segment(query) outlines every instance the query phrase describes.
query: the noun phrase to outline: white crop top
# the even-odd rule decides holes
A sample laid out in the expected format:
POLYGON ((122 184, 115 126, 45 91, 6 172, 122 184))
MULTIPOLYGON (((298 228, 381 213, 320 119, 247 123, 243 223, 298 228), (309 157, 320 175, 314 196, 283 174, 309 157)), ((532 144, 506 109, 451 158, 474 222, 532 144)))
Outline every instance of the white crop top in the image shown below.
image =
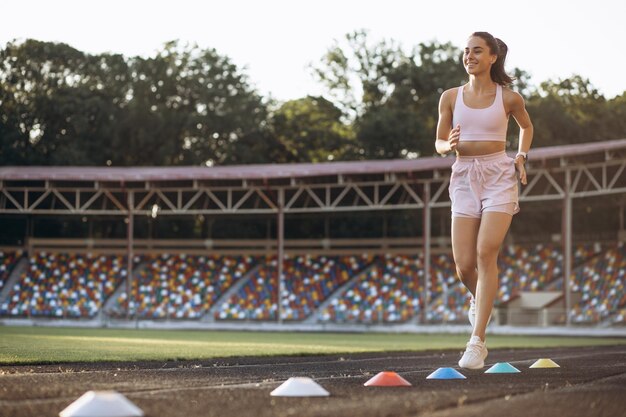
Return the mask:
POLYGON ((466 106, 463 99, 463 92, 464 86, 457 88, 457 96, 453 113, 453 127, 460 125, 460 136, 459 141, 500 141, 505 142, 508 124, 508 118, 504 106, 502 90, 502 86, 497 84, 496 96, 494 101, 491 106, 483 109, 475 109, 466 106))

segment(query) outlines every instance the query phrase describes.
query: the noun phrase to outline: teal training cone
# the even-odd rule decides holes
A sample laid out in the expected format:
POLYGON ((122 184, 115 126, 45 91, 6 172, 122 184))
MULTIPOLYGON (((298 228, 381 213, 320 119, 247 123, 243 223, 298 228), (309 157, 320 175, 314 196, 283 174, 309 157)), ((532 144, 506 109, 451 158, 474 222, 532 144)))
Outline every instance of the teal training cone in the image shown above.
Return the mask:
POLYGON ((439 368, 428 376, 427 379, 467 379, 464 375, 452 368, 439 368))
POLYGON ((485 373, 517 373, 522 372, 507 362, 503 362, 505 363, 497 363, 487 370, 485 373))

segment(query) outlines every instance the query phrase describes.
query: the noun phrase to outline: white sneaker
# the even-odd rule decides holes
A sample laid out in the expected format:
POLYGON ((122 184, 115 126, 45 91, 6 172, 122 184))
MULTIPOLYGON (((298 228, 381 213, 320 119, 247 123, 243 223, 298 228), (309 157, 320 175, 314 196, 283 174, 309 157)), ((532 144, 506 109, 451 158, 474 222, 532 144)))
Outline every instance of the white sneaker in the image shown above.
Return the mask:
MULTIPOLYGON (((470 296, 470 304, 468 314, 468 318, 473 330, 475 322, 476 318, 476 309, 475 300, 474 296, 470 296)), ((491 313, 490 315, 487 324, 488 325, 491 319, 491 313)))
POLYGON ((477 336, 472 336, 466 346, 466 349, 461 359, 459 360, 458 365, 463 368, 472 369, 482 369, 484 366, 484 362, 488 354, 488 351, 484 342, 477 336))

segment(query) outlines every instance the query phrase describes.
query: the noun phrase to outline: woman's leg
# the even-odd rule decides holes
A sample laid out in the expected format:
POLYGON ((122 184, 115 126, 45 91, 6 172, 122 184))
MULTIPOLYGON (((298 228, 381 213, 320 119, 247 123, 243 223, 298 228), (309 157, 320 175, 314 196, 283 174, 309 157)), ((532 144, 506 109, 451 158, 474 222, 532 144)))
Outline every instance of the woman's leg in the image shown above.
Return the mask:
POLYGON ((498 276, 497 259, 501 245, 511 224, 512 215, 500 212, 487 212, 483 214, 478 232, 477 243, 477 270, 478 268, 476 291, 476 319, 472 336, 478 336, 483 342, 485 339, 486 326, 491 313, 496 296, 498 287, 498 276))
POLYGON ((451 231, 453 255, 456 268, 459 278, 473 296, 475 295, 478 275, 477 270, 477 241, 479 229, 481 222, 481 218, 461 217, 452 217, 452 227, 451 231))

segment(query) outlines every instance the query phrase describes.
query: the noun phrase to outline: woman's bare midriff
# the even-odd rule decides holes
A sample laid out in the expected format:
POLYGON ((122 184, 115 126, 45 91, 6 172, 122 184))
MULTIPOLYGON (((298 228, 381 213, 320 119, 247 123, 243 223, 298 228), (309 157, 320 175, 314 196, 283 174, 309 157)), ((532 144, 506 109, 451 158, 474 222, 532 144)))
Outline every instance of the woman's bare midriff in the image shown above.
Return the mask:
POLYGON ((505 150, 506 146, 504 142, 488 141, 460 141, 457 145, 456 149, 457 155, 464 156, 475 156, 486 155, 500 152, 505 150))

